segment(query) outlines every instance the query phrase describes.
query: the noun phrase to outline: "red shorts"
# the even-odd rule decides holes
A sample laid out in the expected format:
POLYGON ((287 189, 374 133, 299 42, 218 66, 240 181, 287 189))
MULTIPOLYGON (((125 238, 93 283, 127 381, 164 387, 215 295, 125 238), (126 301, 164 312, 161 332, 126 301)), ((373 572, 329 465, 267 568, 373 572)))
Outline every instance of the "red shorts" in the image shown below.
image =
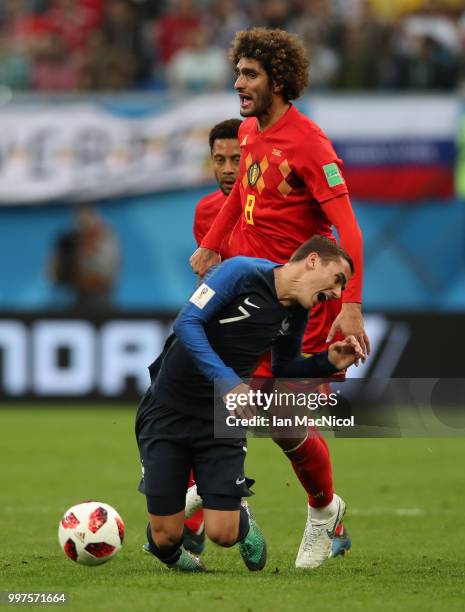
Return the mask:
MULTIPOLYGON (((342 306, 342 299, 333 299, 318 305, 312 309, 302 343, 302 354, 311 354, 326 351, 328 347, 326 339, 333 323, 340 311, 342 306)), ((253 374, 254 377, 263 377, 268 378, 272 377, 271 366, 271 356, 268 352, 262 359, 253 374)), ((343 339, 343 338, 338 332, 332 341, 343 339)), ((340 377, 340 373, 334 376, 340 377)))

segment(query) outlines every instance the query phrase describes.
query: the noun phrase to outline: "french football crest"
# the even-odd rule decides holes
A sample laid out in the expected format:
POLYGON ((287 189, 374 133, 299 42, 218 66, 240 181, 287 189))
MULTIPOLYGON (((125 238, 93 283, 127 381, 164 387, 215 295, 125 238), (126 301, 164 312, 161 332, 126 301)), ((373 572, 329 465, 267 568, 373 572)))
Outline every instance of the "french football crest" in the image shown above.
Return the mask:
POLYGON ((256 184, 258 179, 259 179, 261 172, 259 164, 255 162, 249 167, 248 172, 248 181, 250 186, 252 187, 256 184))

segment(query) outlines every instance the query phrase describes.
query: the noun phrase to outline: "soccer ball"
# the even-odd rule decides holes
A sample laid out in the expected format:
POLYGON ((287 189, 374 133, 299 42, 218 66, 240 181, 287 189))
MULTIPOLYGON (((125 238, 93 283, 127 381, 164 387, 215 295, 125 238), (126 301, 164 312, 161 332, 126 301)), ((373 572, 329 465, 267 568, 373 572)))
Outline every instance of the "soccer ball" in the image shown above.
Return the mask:
POLYGON ((85 565, 97 565, 107 562, 122 548, 125 530, 124 522, 114 508, 105 503, 94 501, 87 501, 71 507, 66 512, 59 525, 58 537, 61 546, 66 555, 72 560, 85 565))

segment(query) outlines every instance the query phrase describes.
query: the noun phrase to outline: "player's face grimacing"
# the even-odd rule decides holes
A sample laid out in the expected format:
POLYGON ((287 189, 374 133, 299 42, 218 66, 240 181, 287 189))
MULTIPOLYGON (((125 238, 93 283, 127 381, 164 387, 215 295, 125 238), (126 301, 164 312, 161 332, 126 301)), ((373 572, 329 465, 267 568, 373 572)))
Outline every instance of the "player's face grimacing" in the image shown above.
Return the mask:
POLYGON ((311 253, 303 262, 305 265, 297 286, 296 297, 298 302, 305 308, 310 309, 325 301, 341 297, 342 291, 345 287, 351 275, 349 263, 343 258, 336 260, 323 261, 316 253, 311 253))
POLYGON ((221 190, 225 195, 229 195, 235 182, 239 170, 240 156, 240 148, 237 139, 226 138, 222 139, 217 138, 214 142, 212 152, 212 160, 215 177, 221 190))
POLYGON ((241 58, 236 67, 236 81, 234 86, 239 95, 240 101, 240 114, 245 117, 255 116, 259 117, 264 114, 271 106, 273 102, 273 91, 267 74, 259 61, 246 58, 241 58))

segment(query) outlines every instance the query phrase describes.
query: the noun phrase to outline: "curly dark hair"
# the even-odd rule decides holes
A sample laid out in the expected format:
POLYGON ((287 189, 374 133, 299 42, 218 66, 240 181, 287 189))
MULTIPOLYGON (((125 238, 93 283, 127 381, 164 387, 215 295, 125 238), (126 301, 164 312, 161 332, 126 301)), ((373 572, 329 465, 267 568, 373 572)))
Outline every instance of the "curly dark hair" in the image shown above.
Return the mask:
POLYGON ((210 150, 213 151, 215 140, 220 139, 237 139, 238 135, 239 127, 242 121, 239 119, 228 119, 217 124, 212 128, 209 134, 209 140, 210 150))
POLYGON ((283 96, 286 101, 297 99, 308 85, 309 65, 305 49, 299 37, 283 30, 257 27, 237 32, 230 49, 230 58, 235 68, 242 57, 260 61, 272 84, 283 84, 283 96))

